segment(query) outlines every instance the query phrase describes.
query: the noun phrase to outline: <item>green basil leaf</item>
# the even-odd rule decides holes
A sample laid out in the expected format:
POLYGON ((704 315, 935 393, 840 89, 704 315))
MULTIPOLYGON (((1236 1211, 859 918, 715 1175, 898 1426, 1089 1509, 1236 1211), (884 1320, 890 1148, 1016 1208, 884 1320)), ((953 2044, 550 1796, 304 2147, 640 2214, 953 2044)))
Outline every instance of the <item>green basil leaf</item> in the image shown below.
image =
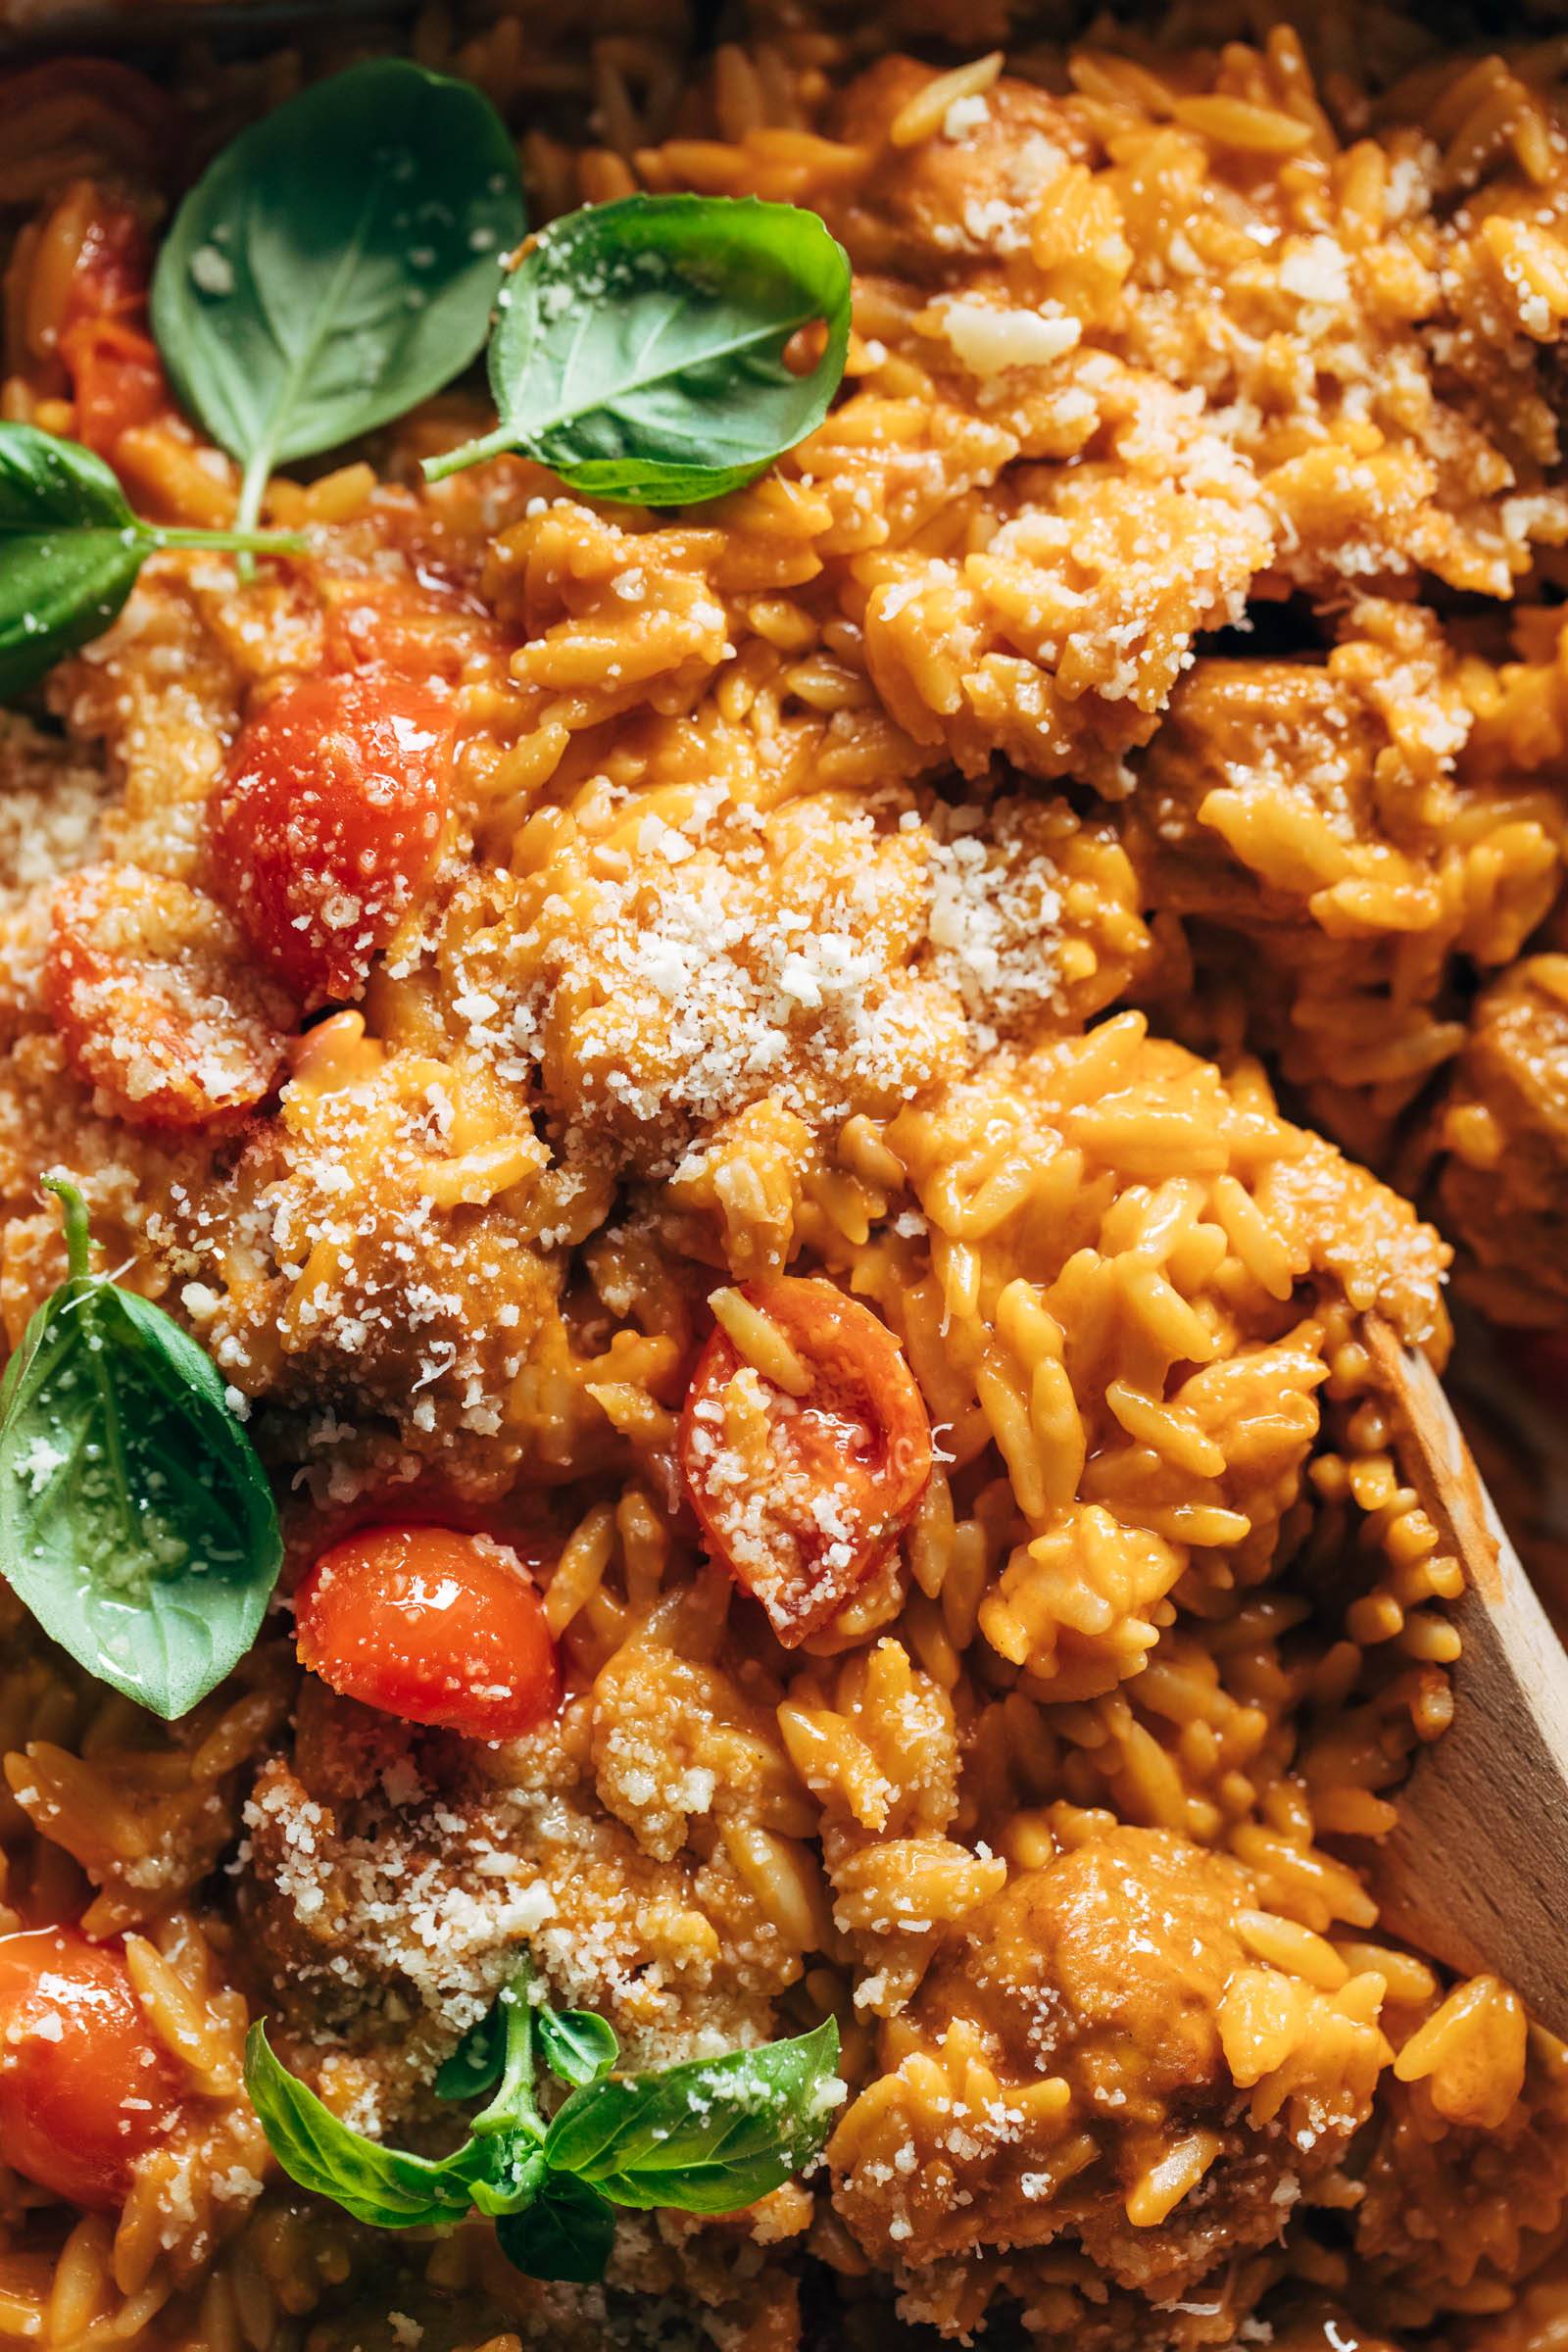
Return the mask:
POLYGON ((435 2075, 434 2088, 438 2098, 459 2101, 481 2096, 500 2082, 505 2061, 507 2036, 505 2016, 498 2003, 467 2034, 435 2075))
POLYGON ((161 547, 207 547, 247 552, 287 551, 304 545, 298 536, 279 533, 225 532, 150 526, 134 516, 111 468, 86 448, 24 424, 0 422, 0 701, 20 693, 64 656, 102 632, 122 609, 148 554, 161 547))
POLYGON ((843 376, 852 317, 849 259, 817 217, 802 208, 751 199, 637 195, 573 213, 547 227, 508 280, 488 365, 501 423, 497 432, 425 466, 431 480, 505 449, 519 449, 587 496, 643 504, 683 504, 711 499, 744 485, 819 424, 843 376), (782 356, 794 332, 813 319, 826 322, 827 348, 808 374, 792 373, 782 356))
POLYGON ((592 2283, 602 2278, 614 2243, 615 2224, 612 2206, 595 2190, 569 2175, 552 2176, 527 2209, 497 2222, 497 2238, 503 2252, 519 2271, 538 2279, 592 2283))
POLYGON ((231 141, 182 203, 159 258, 152 290, 152 326, 179 398, 246 470, 240 520, 253 521, 273 465, 332 448, 381 425, 449 382, 482 348, 501 282, 501 257, 522 237, 525 220, 515 154, 501 116, 475 87, 393 58, 361 63, 291 99, 231 141))
POLYGON ((556 2076, 578 2088, 590 2084, 612 2068, 620 2047, 613 2030, 606 2019, 587 2011, 555 2012, 544 2008, 537 2014, 536 2025, 541 2054, 556 2076))
POLYGON ((87 1273, 86 1212, 73 1187, 51 1181, 65 1202, 73 1275, 33 1316, 0 1389, 0 1571, 47 1633, 95 1676, 169 1720, 183 1714, 220 1682, 253 1643, 283 1554, 278 1520, 268 1479, 211 1359, 159 1307, 87 1273))
POLYGON ((286 2175, 306 2190, 327 2197, 359 2221, 382 2229, 406 2229, 455 2221, 467 2211, 471 2196, 465 2169, 472 2160, 466 2147, 454 2158, 435 2162, 388 2148, 346 2126, 276 2058, 268 2041, 263 2021, 252 2026, 246 2043, 246 2087, 272 2151, 286 2175))
POLYGON ((603 2080, 573 2093, 556 2115, 545 2138, 545 2155, 553 2171, 571 2173, 619 2205, 709 2213, 732 2212, 776 2188, 821 2148, 836 2102, 833 2091, 840 2037, 831 2019, 809 2034, 645 2076, 603 2080))
POLYGON ((84 448, 22 424, 0 424, 0 696, 10 697, 29 685, 60 658, 103 631, 123 607, 149 546, 111 469, 84 448))

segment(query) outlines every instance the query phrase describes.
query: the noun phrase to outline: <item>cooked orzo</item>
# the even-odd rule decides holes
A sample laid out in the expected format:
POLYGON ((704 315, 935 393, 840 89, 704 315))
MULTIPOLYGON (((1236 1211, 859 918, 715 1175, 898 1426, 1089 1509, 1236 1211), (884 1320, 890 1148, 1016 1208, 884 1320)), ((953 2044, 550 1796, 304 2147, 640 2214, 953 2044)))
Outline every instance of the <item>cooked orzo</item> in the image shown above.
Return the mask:
POLYGON ((1443 1366, 1446 1280, 1560 1397, 1568 1312, 1568 44, 1553 12, 1199 0, 1102 15, 995 0, 684 10, 680 0, 439 0, 401 12, 223 10, 136 46, 135 11, 103 11, 104 57, 38 37, 0 74, 5 351, 0 418, 0 2345, 51 2352, 498 2352, 636 2345, 836 2352, 945 2339, 1092 2352, 1548 2352, 1568 2341, 1568 2057, 1496 1976, 1461 1982, 1380 1928, 1374 1870, 1412 1754, 1449 1722, 1461 1574, 1401 1475, 1364 1336, 1372 1314, 1443 1366))

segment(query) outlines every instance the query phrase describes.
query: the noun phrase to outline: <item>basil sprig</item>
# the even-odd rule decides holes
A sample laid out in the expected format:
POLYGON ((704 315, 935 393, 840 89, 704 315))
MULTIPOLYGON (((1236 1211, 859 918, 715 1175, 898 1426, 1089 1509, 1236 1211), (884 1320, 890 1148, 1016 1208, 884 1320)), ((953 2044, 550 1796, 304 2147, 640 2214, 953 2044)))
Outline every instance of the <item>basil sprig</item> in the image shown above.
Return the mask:
POLYGON ((157 1305, 89 1272, 88 1217, 79 1191, 60 1177, 44 1183, 62 1200, 70 1267, 69 1279, 32 1317, 0 1384, 0 1572, 49 1635, 91 1673, 168 1720, 186 1712, 221 1680, 254 1642, 283 1554, 277 1516, 268 1479, 210 1357, 157 1305))
POLYGON ((538 2278, 589 2282, 602 2277, 614 2240, 614 2207, 663 2207, 708 2214, 737 2211, 780 2185, 820 2150, 833 2105, 839 2033, 832 2020, 800 2037, 635 2077, 611 2074, 619 2046, 609 2023, 590 2012, 555 2012, 531 1999, 531 1971, 527 1963, 437 2077, 438 2094, 461 2098, 492 2093, 462 2146, 444 2160, 421 2159, 385 2148, 341 2122, 278 2061, 259 2021, 247 2042, 246 2084, 274 2155, 298 2184, 334 2200, 361 2221, 391 2230, 454 2222, 470 2206, 496 2219, 500 2247, 517 2268, 538 2278), (537 2058, 574 2088, 551 2120, 542 2117, 535 2094, 537 2058))
POLYGON ((303 547, 303 540, 289 534, 217 531, 152 526, 135 517, 110 466, 82 446, 20 423, 0 422, 0 699, 20 693, 54 662, 106 628, 126 602, 146 556, 163 547, 211 548, 228 551, 285 552, 303 547))
POLYGON ((151 320, 163 362, 181 400, 244 468, 239 519, 253 522, 274 466, 339 446, 384 423, 447 384, 482 348, 501 282, 502 257, 519 241, 526 223, 515 154, 500 114, 474 86, 393 58, 358 64, 296 96, 233 139, 182 202, 159 258, 152 290, 151 320))
POLYGON ((488 368, 501 422, 496 431, 424 465, 429 480, 508 450, 529 455, 586 496, 658 506, 701 502, 741 487, 820 423, 844 373, 851 318, 851 270, 847 256, 817 217, 802 208, 751 199, 636 195, 570 214, 543 231, 507 282, 488 368), (783 356, 794 333, 814 320, 826 326, 826 346, 809 371, 794 373, 783 356))

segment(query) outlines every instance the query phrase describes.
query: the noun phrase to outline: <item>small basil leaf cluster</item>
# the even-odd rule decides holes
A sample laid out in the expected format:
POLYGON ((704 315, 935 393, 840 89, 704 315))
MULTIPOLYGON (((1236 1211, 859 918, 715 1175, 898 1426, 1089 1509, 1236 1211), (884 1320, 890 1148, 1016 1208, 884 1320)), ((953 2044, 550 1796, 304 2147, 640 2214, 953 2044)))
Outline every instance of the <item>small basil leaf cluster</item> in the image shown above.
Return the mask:
POLYGON ((220 1374, 203 1350, 159 1306, 91 1273, 87 1213, 79 1192, 62 1177, 44 1180, 62 1201, 70 1270, 67 1281, 32 1317, 0 1384, 0 1572, 49 1635, 92 1674, 168 1720, 184 1714, 230 1671, 256 1637, 283 1553, 277 1514, 264 1467, 228 1403, 220 1374))
POLYGON ((472 2208, 495 2219, 499 2245, 516 2268, 538 2278, 590 2282, 602 2277, 613 2243, 615 2206, 722 2214, 748 2205, 783 2183, 820 2150, 837 2098, 838 2031, 831 2020, 804 2036, 636 2076, 612 2074, 619 2047, 612 2027, 590 2011, 556 2012, 536 2002, 526 1961, 494 2008, 444 2065, 435 2081, 438 2094, 451 2100, 489 2096, 461 2146, 445 2159, 426 2159, 390 2149, 348 2127, 277 2060, 259 2021, 247 2040, 246 2083, 278 2163, 299 2185, 333 2200, 360 2221, 389 2229, 449 2225, 472 2208), (571 2091, 548 2122, 538 2106, 535 2072, 541 2060, 571 2091))
POLYGON ((490 380, 501 422, 496 432, 424 465, 432 480, 506 450, 527 454, 587 497, 649 505, 680 505, 712 499, 745 485, 821 422, 844 372, 851 322, 851 270, 847 256, 816 216, 797 207, 752 199, 635 195, 576 212, 553 223, 534 242, 508 280, 489 353, 490 380), (812 366, 799 372, 788 364, 788 347, 800 328, 823 328, 824 345, 812 366))
POLYGON ((20 423, 0 422, 0 699, 20 693, 65 655, 103 631, 122 610, 148 555, 164 547, 194 547, 245 552, 288 552, 304 544, 289 534, 156 527, 136 518, 110 467, 83 447, 20 423))

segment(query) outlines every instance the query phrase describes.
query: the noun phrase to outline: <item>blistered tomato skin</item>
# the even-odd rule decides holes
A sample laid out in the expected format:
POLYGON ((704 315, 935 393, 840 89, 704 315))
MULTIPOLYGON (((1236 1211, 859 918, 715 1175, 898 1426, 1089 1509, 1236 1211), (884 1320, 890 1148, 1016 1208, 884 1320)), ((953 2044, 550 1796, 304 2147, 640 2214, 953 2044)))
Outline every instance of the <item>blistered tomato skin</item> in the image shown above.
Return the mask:
POLYGON ((678 1448, 685 1484, 709 1548, 762 1607, 779 1642, 793 1647, 820 1629, 875 1571, 905 1529, 929 1480, 933 1454, 926 1408, 894 1335, 875 1314, 823 1279, 786 1278, 743 1293, 778 1328, 809 1379, 804 1395, 787 1395, 744 1360, 725 1331, 715 1329, 698 1359, 680 1423, 678 1448))
POLYGON ((436 865, 450 794, 453 725, 450 703, 425 685, 376 669, 308 679, 285 690, 243 728, 213 808, 213 870, 256 948, 307 1008, 360 996, 375 957, 436 865))
POLYGON ((0 2162, 52 2192, 84 2207, 109 2211, 123 2203, 135 2160, 165 2136, 177 2111, 177 2069, 144 2018, 119 1948, 91 1943, 73 1929, 47 1929, 0 1936, 0 2162))
POLYGON ((300 1660, 338 1693, 408 1721, 490 1741, 521 1737, 553 1712, 561 1690, 555 1649, 538 1591, 517 1554, 489 1538, 438 1527, 389 1527, 363 1531, 320 1554, 296 1593, 296 1631, 300 1660))

